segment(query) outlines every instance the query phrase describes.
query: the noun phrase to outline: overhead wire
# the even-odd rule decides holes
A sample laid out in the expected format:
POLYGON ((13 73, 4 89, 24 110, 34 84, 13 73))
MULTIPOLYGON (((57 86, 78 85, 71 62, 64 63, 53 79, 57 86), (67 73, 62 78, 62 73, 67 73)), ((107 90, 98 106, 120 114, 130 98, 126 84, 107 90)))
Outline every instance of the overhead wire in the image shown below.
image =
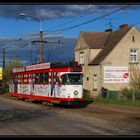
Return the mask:
POLYGON ((81 15, 77 16, 71 20, 64 23, 58 25, 50 28, 46 30, 48 30, 48 31, 52 29, 53 29, 64 26, 65 25, 69 24, 75 21, 80 19, 81 18, 85 17, 90 14, 93 14, 93 10, 92 12, 88 12, 83 15, 81 15))
MULTIPOLYGON (((85 25, 98 20, 102 18, 117 12, 123 9, 125 9, 129 7, 131 5, 126 5, 128 6, 125 6, 118 8, 115 10, 106 14, 100 16, 93 19, 91 19, 85 22, 72 26, 69 27, 56 30, 51 30, 53 31, 52 32, 56 31, 54 32, 66 31, 72 29, 73 29, 80 26, 85 25)), ((53 29, 57 28, 61 26, 62 28, 62 26, 67 24, 68 23, 63 23, 65 24, 58 25, 53 28, 52 26, 53 29)), ((71 23, 80 18, 82 17, 78 17, 72 20, 71 19, 71 23)), ((22 47, 21 48, 27 47, 26 46, 26 45, 22 47)))
POLYGON ((118 8, 113 11, 110 12, 106 14, 104 14, 95 18, 82 23, 69 27, 60 29, 58 30, 52 30, 52 32, 57 32, 70 30, 77 27, 88 24, 92 22, 96 21, 102 18, 115 13, 119 11, 127 8, 131 6, 130 5, 126 5, 128 6, 125 6, 118 8))

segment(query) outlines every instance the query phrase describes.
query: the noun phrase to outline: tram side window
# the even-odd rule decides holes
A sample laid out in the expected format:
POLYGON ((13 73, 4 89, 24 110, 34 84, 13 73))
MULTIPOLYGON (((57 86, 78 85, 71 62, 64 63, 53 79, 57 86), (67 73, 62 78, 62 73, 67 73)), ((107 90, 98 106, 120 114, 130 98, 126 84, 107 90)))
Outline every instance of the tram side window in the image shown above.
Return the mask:
POLYGON ((39 84, 42 84, 44 80, 43 79, 43 73, 40 73, 39 76, 39 84))
POLYGON ((56 73, 56 81, 59 85, 60 83, 60 77, 59 73, 56 73))
POLYGON ((63 85, 68 84, 68 79, 67 74, 64 74, 62 77, 62 83, 65 84, 63 85))
POLYGON ((16 74, 13 78, 13 82, 16 83, 18 82, 18 76, 16 74))
POLYGON ((37 73, 39 74, 35 74, 35 84, 44 84, 48 82, 48 73, 37 73))
POLYGON ((20 82, 24 82, 24 75, 21 75, 20 78, 20 82))
POLYGON ((44 85, 46 83, 48 83, 49 73, 43 73, 43 81, 44 85))
POLYGON ((39 74, 35 74, 35 84, 39 84, 39 74))

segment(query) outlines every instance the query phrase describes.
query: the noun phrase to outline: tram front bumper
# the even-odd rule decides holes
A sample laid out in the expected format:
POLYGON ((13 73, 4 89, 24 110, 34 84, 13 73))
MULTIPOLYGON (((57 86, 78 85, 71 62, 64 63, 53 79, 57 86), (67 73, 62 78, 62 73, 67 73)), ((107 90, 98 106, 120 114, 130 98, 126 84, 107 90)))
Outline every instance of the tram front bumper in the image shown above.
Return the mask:
POLYGON ((62 99, 61 104, 66 105, 79 105, 84 104, 84 99, 82 98, 78 99, 75 99, 63 100, 62 99))

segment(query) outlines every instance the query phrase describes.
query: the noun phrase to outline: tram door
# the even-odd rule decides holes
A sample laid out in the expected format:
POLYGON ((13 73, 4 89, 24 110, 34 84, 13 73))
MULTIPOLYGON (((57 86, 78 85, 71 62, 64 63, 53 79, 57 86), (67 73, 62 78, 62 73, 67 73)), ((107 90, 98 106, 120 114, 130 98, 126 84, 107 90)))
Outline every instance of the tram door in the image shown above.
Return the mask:
POLYGON ((54 73, 51 73, 50 82, 50 90, 51 96, 54 96, 55 98, 54 87, 54 73))
POLYGON ((60 77, 59 73, 58 73, 54 72, 56 73, 51 73, 51 96, 56 97, 60 97, 60 77))
POLYGON ((17 93, 17 87, 18 79, 17 75, 15 76, 14 77, 14 93, 17 93))
POLYGON ((54 80, 56 81, 55 88, 55 97, 60 97, 60 73, 55 73, 56 77, 55 75, 56 79, 54 80))

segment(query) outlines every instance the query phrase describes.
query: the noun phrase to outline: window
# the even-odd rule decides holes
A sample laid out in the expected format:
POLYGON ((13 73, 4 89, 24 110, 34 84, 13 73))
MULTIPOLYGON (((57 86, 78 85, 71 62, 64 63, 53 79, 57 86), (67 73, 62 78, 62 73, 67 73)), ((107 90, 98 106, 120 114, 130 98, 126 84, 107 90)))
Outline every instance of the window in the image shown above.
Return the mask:
POLYGON ((97 75, 93 75, 93 88, 94 90, 97 89, 97 75))
POLYGON ((84 63, 84 52, 80 52, 80 64, 83 65, 84 63))
POLYGON ((131 49, 130 52, 130 62, 133 63, 137 62, 138 58, 137 57, 137 49, 131 49))
POLYGON ((35 74, 35 84, 39 84, 40 83, 39 74, 35 74))
POLYGON ((82 85, 83 83, 83 75, 82 74, 78 74, 71 73, 67 74, 63 74, 62 77, 62 83, 65 85, 82 85))
POLYGON ((43 73, 44 80, 43 78, 44 84, 47 83, 48 83, 49 73, 43 73))
POLYGON ((48 81, 48 73, 37 73, 39 74, 35 74, 35 84, 46 84, 48 81))

